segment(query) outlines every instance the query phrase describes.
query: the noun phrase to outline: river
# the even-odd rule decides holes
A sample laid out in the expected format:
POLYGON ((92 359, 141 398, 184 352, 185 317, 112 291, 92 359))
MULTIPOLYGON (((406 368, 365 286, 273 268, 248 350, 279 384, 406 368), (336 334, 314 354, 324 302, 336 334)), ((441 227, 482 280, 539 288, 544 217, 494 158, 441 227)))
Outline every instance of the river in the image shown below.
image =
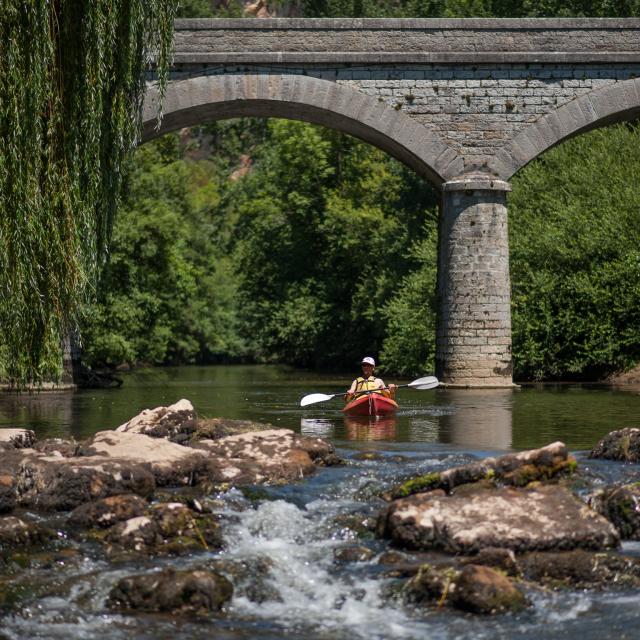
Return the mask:
MULTIPOLYGON (((613 388, 578 385, 528 386, 511 390, 399 390, 400 413, 394 418, 365 423, 346 420, 340 412, 340 399, 300 409, 299 398, 310 392, 334 393, 347 387, 351 376, 323 375, 276 366, 216 366, 141 370, 126 375, 123 389, 0 396, 0 426, 32 427, 39 437, 86 437, 99 430, 117 427, 144 408, 170 404, 181 398, 190 398, 200 416, 255 420, 330 439, 349 465, 321 470, 314 477, 294 485, 263 489, 259 496, 248 497, 235 490, 222 497, 221 516, 226 524, 224 556, 250 566, 266 556, 270 567, 265 581, 275 597, 256 602, 240 584, 227 615, 193 621, 163 616, 125 616, 105 609, 107 592, 121 576, 162 566, 199 567, 217 558, 214 552, 179 558, 143 561, 122 566, 108 564, 92 546, 71 541, 82 559, 53 566, 37 562, 15 576, 13 606, 1 611, 0 638, 152 638, 156 640, 206 638, 490 638, 558 638, 577 633, 583 639, 610 637, 640 638, 640 593, 632 591, 602 593, 570 591, 529 594, 533 605, 523 614, 483 618, 447 611, 409 612, 386 595, 387 584, 376 561, 344 564, 334 563, 333 550, 355 540, 336 517, 348 514, 374 514, 380 507, 374 496, 406 473, 439 470, 498 452, 538 447, 560 439, 569 446, 594 485, 640 478, 640 466, 587 460, 584 453, 613 428, 640 425, 640 387, 613 388), (376 450, 381 459, 363 460, 357 453, 376 450)), ((373 539, 365 541, 377 554, 384 550, 384 542, 373 539)), ((624 543, 624 551, 640 556, 640 543, 624 543)))

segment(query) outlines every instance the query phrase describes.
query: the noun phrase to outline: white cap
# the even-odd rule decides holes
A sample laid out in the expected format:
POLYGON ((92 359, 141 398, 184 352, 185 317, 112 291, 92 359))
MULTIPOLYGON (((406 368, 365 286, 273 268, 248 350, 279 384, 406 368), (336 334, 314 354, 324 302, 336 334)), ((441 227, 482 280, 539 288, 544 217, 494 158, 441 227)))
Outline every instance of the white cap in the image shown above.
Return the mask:
POLYGON ((361 362, 361 364, 370 364, 370 365, 375 367, 375 360, 371 357, 364 357, 361 362))

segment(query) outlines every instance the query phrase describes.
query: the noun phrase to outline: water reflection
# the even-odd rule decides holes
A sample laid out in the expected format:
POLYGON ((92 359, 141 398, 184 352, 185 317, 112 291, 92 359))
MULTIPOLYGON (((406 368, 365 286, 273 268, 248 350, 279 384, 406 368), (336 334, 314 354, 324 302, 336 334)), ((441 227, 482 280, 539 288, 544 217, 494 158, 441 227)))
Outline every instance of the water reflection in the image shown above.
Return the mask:
POLYGON ((332 437, 334 434, 334 423, 331 419, 317 418, 301 418, 300 423, 300 432, 303 436, 318 437, 332 437))
POLYGON ((347 439, 360 441, 365 440, 396 440, 398 420, 395 416, 381 416, 377 417, 344 417, 347 439))
POLYGON ((441 415, 439 423, 441 442, 482 449, 509 449, 512 445, 512 408, 516 391, 512 389, 446 389, 442 395, 450 405, 455 406, 455 411, 441 415))

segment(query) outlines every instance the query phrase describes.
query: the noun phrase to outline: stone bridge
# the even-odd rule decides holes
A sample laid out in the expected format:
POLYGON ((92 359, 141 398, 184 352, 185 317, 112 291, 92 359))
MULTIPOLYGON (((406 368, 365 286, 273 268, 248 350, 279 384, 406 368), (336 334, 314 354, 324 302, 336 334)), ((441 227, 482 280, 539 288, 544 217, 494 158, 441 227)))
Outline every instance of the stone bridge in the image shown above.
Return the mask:
POLYGON ((509 257, 506 196, 513 175, 541 153, 566 139, 593 128, 640 117, 640 19, 382 19, 334 19, 196 20, 176 22, 174 63, 164 103, 164 117, 159 129, 156 120, 157 92, 150 82, 144 109, 144 141, 173 130, 213 120, 243 116, 288 118, 320 124, 351 134, 382 149, 418 172, 441 191, 438 269, 437 375, 447 383, 465 386, 508 386, 512 385, 509 257))

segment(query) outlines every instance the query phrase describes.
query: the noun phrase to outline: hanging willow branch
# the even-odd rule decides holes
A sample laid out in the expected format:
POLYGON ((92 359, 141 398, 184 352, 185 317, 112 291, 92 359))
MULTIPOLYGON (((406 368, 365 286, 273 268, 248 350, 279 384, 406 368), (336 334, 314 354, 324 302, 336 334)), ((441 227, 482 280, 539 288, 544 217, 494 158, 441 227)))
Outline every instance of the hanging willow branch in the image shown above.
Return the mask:
POLYGON ((162 94, 169 66, 176 0, 4 0, 0 20, 0 345, 8 352, 11 378, 18 382, 39 379, 47 346, 73 326, 83 302, 91 296, 106 248, 122 183, 123 162, 138 141, 145 86, 144 72, 154 58, 162 94))

